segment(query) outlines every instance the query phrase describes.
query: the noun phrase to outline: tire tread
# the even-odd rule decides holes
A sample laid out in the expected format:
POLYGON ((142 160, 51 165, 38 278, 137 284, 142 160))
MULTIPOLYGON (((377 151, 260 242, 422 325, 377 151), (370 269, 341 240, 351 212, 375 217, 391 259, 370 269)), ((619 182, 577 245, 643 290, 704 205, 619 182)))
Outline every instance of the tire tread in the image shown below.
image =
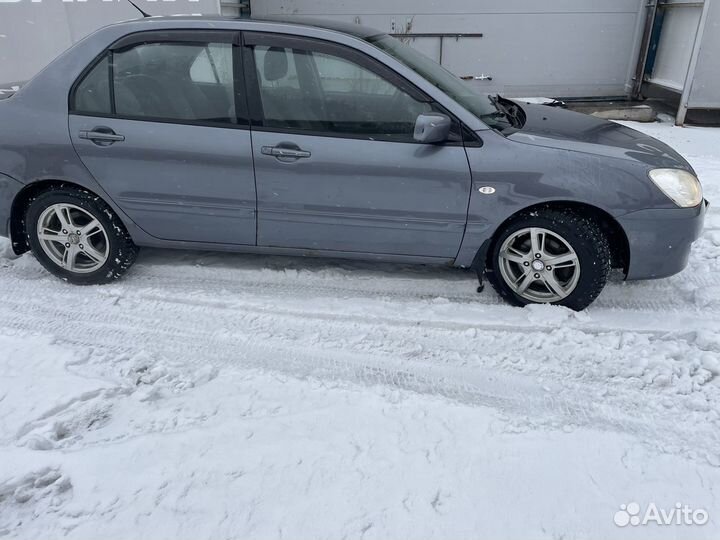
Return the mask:
POLYGON ((25 214, 25 230, 27 243, 32 249, 37 259, 47 270, 60 278, 79 285, 89 285, 104 284, 117 280, 123 276, 136 260, 139 249, 134 243, 127 229, 109 205, 94 193, 76 186, 64 185, 54 185, 32 198, 28 203, 25 214), (29 215, 42 211, 46 200, 53 198, 64 198, 69 202, 88 209, 100 214, 109 221, 110 228, 107 232, 113 247, 106 263, 99 270, 86 274, 73 274, 59 267, 45 256, 37 240, 34 236, 36 227, 29 215))
POLYGON ((529 226, 528 223, 538 219, 547 220, 550 228, 565 236, 562 231, 568 228, 584 244, 592 247, 596 255, 592 265, 599 265, 598 271, 594 272, 591 280, 583 283, 582 288, 578 287, 566 298, 556 304, 565 306, 578 311, 585 309, 597 298, 607 283, 611 270, 612 252, 609 240, 598 222, 593 218, 581 215, 576 211, 569 209, 546 207, 520 213, 496 234, 496 239, 488 252, 489 258, 486 268, 486 277, 496 291, 510 304, 523 306, 532 303, 519 297, 504 283, 500 274, 495 268, 497 258, 495 253, 497 245, 503 241, 507 234, 519 226, 529 226))

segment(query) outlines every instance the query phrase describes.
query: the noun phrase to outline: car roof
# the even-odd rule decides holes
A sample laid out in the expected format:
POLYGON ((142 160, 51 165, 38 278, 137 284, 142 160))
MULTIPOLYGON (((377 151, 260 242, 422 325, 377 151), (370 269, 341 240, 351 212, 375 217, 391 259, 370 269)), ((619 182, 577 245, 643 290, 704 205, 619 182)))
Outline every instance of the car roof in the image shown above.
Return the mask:
POLYGON ((385 33, 373 28, 357 24, 331 20, 298 16, 269 16, 261 18, 233 17, 214 15, 174 15, 172 16, 153 16, 142 19, 136 19, 131 22, 165 20, 180 23, 184 21, 203 21, 220 23, 233 21, 248 24, 256 23, 269 24, 275 24, 285 28, 294 26, 301 27, 313 27, 340 32, 364 39, 385 33))

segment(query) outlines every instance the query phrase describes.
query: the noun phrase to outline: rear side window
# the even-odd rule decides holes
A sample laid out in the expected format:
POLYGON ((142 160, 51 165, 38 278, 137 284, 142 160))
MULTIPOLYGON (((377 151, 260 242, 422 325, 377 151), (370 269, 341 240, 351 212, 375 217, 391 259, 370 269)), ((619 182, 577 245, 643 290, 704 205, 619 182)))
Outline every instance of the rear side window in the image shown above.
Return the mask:
POLYGON ((75 93, 75 102, 73 106, 74 110, 90 113, 99 114, 111 114, 110 82, 109 61, 107 54, 85 77, 77 87, 75 93))
POLYGON ((110 51, 85 77, 76 87, 71 110, 79 113, 106 114, 133 119, 160 120, 196 123, 237 123, 233 69, 233 46, 229 43, 210 43, 154 42, 139 44, 131 48, 118 51, 110 51))
POLYGON ((208 44, 200 53, 196 58, 190 69, 190 77, 193 82, 200 83, 213 83, 226 85, 232 88, 233 80, 233 76, 232 55, 228 44, 208 44))

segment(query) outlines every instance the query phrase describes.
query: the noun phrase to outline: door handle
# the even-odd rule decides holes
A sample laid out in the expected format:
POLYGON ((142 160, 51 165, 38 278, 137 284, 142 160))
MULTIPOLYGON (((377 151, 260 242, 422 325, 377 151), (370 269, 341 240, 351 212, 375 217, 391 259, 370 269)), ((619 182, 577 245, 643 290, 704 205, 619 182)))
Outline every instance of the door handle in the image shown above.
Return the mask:
POLYGON ((467 81, 474 81, 472 80, 479 81, 492 81, 493 77, 490 75, 485 75, 484 73, 478 76, 469 75, 465 76, 461 76, 460 79, 467 81))
POLYGON ((125 137, 116 133, 110 129, 106 128, 96 128, 92 130, 81 130, 79 133, 79 138, 90 140, 94 142, 120 142, 125 140, 125 137))
POLYGON ((279 158, 307 158, 311 157, 311 152, 299 149, 300 148, 291 148, 280 146, 264 146, 260 148, 262 154, 272 156, 279 158))

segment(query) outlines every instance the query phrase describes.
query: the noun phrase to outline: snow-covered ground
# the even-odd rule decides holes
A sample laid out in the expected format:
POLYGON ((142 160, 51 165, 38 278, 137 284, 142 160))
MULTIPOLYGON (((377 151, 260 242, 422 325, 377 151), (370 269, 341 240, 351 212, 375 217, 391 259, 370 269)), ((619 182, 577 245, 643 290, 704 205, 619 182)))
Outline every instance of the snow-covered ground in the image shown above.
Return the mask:
MULTIPOLYGON (((592 307, 581 314, 550 306, 509 308, 490 290, 477 296, 472 274, 448 269, 222 254, 145 250, 128 278, 107 287, 76 288, 48 276, 30 254, 13 260, 5 240, 0 243, 0 537, 108 539, 336 538, 679 538, 720 538, 720 210, 713 206, 686 272, 667 280, 635 283, 612 282, 592 307), (679 503, 708 513, 705 525, 615 525, 616 511, 636 501, 642 515, 651 503, 668 513, 679 503)), ((671 143, 692 162, 704 183, 706 196, 720 205, 720 130, 629 124, 671 143)))

